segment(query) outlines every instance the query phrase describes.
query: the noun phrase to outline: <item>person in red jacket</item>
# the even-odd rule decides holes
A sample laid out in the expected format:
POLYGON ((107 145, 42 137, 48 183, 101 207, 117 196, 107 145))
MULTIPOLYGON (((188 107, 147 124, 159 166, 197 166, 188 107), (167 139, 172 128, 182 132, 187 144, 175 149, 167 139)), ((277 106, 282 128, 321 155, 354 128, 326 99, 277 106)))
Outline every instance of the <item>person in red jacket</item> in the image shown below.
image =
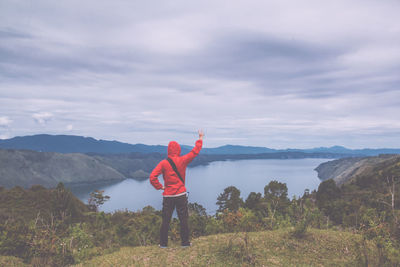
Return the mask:
POLYGON ((177 142, 173 141, 169 142, 168 147, 168 159, 162 160, 153 170, 150 175, 150 183, 158 190, 163 190, 162 224, 160 231, 160 247, 164 248, 167 247, 168 241, 168 230, 174 208, 176 207, 177 212, 180 223, 180 229, 181 243, 184 248, 190 246, 189 237, 187 197, 187 193, 185 185, 186 171, 187 166, 199 153, 202 147, 204 132, 199 129, 199 140, 196 141, 195 146, 187 155, 180 156, 181 148, 177 142), (158 176, 163 173, 164 185, 159 182, 158 176), (175 172, 173 165, 175 165, 175 172))

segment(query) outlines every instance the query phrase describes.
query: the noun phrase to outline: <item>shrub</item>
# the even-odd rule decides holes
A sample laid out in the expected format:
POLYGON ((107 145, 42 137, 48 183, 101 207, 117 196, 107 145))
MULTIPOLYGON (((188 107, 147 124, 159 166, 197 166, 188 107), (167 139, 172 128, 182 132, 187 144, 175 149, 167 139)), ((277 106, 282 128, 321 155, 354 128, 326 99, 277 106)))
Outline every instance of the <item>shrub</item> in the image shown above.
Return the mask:
POLYGON ((293 231, 291 233, 292 237, 300 239, 305 237, 307 233, 307 229, 309 224, 309 220, 305 218, 305 219, 300 220, 295 226, 293 231))

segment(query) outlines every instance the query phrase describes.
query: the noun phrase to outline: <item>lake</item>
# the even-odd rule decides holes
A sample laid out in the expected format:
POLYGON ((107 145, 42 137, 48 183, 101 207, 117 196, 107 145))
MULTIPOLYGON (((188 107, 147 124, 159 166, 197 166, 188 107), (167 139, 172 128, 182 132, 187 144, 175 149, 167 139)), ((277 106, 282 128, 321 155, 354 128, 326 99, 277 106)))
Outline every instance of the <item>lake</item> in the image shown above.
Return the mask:
MULTIPOLYGON (((313 190, 318 188, 320 181, 314 169, 320 164, 330 159, 261 159, 255 160, 217 161, 205 166, 198 166, 187 169, 186 178, 186 187, 189 192, 189 202, 196 202, 204 206, 209 214, 215 214, 217 207, 216 203, 218 195, 222 193, 225 188, 232 185, 238 188, 241 192, 241 197, 245 200, 250 192, 259 192, 263 194, 265 186, 272 180, 276 180, 287 184, 289 197, 298 196, 302 196, 305 189, 313 190)), ((157 209, 162 209, 162 190, 158 191, 153 188, 148 180, 144 181, 138 181, 131 179, 127 179, 113 184, 108 183, 86 186, 72 187, 71 190, 76 196, 86 203, 89 197, 89 193, 97 189, 104 190, 106 195, 110 196, 110 200, 100 207, 100 211, 111 212, 117 210, 124 210, 137 211, 148 205, 150 205, 157 209)), ((163 183, 162 175, 159 176, 160 182, 163 183)))

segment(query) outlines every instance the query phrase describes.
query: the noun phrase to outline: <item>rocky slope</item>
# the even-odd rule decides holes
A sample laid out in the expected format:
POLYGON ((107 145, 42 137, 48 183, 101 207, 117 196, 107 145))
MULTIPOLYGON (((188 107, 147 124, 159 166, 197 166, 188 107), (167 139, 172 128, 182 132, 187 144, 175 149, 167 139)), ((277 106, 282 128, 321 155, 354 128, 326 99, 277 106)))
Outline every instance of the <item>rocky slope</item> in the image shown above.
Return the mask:
POLYGON ((340 185, 349 181, 356 177, 370 175, 378 170, 383 170, 400 164, 400 155, 380 155, 373 157, 349 158, 344 158, 326 162, 319 165, 315 170, 318 172, 318 176, 321 180, 334 179, 337 184, 340 185))

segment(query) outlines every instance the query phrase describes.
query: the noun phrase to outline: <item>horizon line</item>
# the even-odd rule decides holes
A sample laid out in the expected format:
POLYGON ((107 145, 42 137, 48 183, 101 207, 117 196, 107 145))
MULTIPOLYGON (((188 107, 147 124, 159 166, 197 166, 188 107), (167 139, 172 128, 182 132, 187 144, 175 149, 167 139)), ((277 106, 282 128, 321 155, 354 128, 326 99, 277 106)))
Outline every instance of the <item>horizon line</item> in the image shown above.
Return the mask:
MULTIPOLYGON (((364 150, 368 149, 375 150, 382 150, 386 149, 391 150, 400 149, 395 147, 390 148, 386 147, 373 148, 369 147, 357 148, 350 148, 340 145, 325 146, 321 146, 309 148, 274 148, 263 146, 252 146, 248 145, 230 144, 225 144, 215 147, 204 147, 202 148, 213 149, 220 148, 226 146, 232 146, 252 148, 261 148, 280 151, 285 150, 300 150, 323 149, 331 149, 336 147, 339 148, 343 148, 349 150, 364 150)), ((98 141, 117 142, 130 145, 135 145, 158 146, 166 146, 168 145, 158 144, 133 143, 131 143, 115 140, 98 139, 94 137, 90 136, 79 135, 67 134, 57 134, 39 133, 41 134, 23 135, 24 136, 17 135, 9 138, 3 139, 0 138, 0 142, 1 141, 9 140, 15 138, 31 137, 40 135, 57 136, 70 136, 77 137, 90 138, 98 141)), ((182 146, 187 146, 191 147, 193 145, 179 144, 182 146)))

